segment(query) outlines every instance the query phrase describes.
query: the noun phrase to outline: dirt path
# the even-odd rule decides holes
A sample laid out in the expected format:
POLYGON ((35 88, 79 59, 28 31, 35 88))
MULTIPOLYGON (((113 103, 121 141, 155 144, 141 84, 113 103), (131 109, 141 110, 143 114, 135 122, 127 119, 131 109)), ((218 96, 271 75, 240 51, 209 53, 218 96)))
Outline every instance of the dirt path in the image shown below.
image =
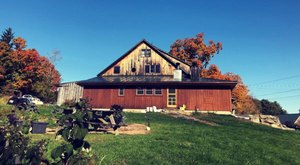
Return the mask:
POLYGON ((196 121, 200 123, 212 126, 217 126, 219 125, 213 122, 210 122, 205 120, 201 120, 196 118, 195 117, 182 114, 178 113, 168 113, 166 114, 175 118, 180 118, 188 120, 196 121))

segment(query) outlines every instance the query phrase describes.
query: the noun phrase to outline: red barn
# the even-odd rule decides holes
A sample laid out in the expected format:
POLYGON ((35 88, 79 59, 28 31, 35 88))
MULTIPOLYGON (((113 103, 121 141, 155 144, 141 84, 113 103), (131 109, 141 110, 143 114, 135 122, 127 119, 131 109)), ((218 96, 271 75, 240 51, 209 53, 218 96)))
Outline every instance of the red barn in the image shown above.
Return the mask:
POLYGON ((96 108, 108 108, 114 104, 118 104, 122 106, 126 109, 143 109, 154 106, 160 109, 175 109, 185 105, 188 110, 212 111, 227 112, 231 112, 232 108, 231 97, 231 93, 236 84, 234 81, 230 81, 211 79, 199 78, 199 74, 200 70, 196 67, 192 67, 187 63, 176 58, 149 43, 144 39, 102 71, 96 77, 86 80, 77 82, 77 84, 83 87, 83 97, 89 99, 92 106, 96 108))

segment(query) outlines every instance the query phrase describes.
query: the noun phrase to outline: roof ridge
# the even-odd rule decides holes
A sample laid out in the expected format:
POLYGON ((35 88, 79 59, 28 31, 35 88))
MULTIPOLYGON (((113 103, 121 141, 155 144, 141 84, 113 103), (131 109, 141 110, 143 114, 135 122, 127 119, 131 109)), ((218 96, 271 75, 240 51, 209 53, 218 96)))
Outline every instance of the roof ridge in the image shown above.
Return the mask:
MULTIPOLYGON (((144 43, 146 44, 152 49, 159 55, 175 67, 176 67, 176 64, 167 57, 165 56, 167 55, 164 55, 163 51, 158 48, 150 43, 145 39, 143 39, 139 42, 125 53, 112 63, 98 74, 96 75, 99 76, 100 76, 110 68, 116 64, 118 62, 128 55, 129 55, 129 53, 133 51, 135 49, 141 44, 144 43)), ((185 75, 189 75, 190 74, 183 70, 182 70, 185 75)))
POLYGON ((191 66, 191 65, 177 57, 174 56, 159 48, 153 45, 146 40, 144 38, 145 43, 146 42, 153 47, 158 51, 161 53, 162 53, 172 58, 174 58, 179 61, 187 65, 191 66))

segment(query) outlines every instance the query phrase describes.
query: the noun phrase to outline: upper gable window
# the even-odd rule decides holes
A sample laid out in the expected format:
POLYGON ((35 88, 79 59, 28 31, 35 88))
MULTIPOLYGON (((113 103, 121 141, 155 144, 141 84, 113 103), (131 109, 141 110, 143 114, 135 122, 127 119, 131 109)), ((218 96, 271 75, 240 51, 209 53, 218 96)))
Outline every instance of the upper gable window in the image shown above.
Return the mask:
POLYGON ((114 74, 120 74, 120 66, 115 66, 114 69, 114 74))
POLYGON ((149 49, 141 49, 141 57, 151 57, 151 50, 149 49))
POLYGON ((160 65, 159 64, 155 65, 156 64, 152 65, 145 65, 145 73, 160 73, 160 65))
POLYGON ((155 69, 156 73, 160 73, 160 65, 159 64, 155 66, 155 69))
POLYGON ((145 73, 150 73, 150 65, 145 65, 145 73))

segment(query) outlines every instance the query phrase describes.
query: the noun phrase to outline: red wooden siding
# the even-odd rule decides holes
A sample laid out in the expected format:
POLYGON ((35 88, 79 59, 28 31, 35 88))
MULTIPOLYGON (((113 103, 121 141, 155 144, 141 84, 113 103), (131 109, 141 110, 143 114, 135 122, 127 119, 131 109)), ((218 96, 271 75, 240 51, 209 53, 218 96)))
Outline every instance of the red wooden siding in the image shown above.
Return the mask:
POLYGON ((147 107, 151 106, 155 106, 158 108, 164 108, 166 104, 166 90, 163 90, 163 94, 161 95, 136 95, 136 89, 125 89, 124 93, 126 94, 123 96, 118 96, 118 89, 84 89, 83 96, 85 98, 91 99, 90 100, 90 102, 93 107, 98 108, 109 108, 111 105, 116 104, 123 106, 125 108, 129 108, 144 109, 147 107))
POLYGON ((177 105, 181 106, 181 105, 185 104, 187 109, 193 110, 197 108, 197 109, 207 111, 231 111, 232 107, 231 106, 231 90, 229 89, 177 89, 177 105))
MULTIPOLYGON (((95 108, 108 108, 114 104, 118 104, 128 109, 144 109, 150 106, 155 106, 158 108, 167 108, 167 89, 162 90, 163 95, 136 95, 136 88, 125 89, 125 96, 118 96, 118 88, 113 89, 84 89, 83 97, 90 99, 91 105, 95 108)), ((231 111, 231 89, 177 89, 177 107, 181 106, 185 104, 187 109, 192 110, 196 108, 200 110, 209 111, 231 111)))

